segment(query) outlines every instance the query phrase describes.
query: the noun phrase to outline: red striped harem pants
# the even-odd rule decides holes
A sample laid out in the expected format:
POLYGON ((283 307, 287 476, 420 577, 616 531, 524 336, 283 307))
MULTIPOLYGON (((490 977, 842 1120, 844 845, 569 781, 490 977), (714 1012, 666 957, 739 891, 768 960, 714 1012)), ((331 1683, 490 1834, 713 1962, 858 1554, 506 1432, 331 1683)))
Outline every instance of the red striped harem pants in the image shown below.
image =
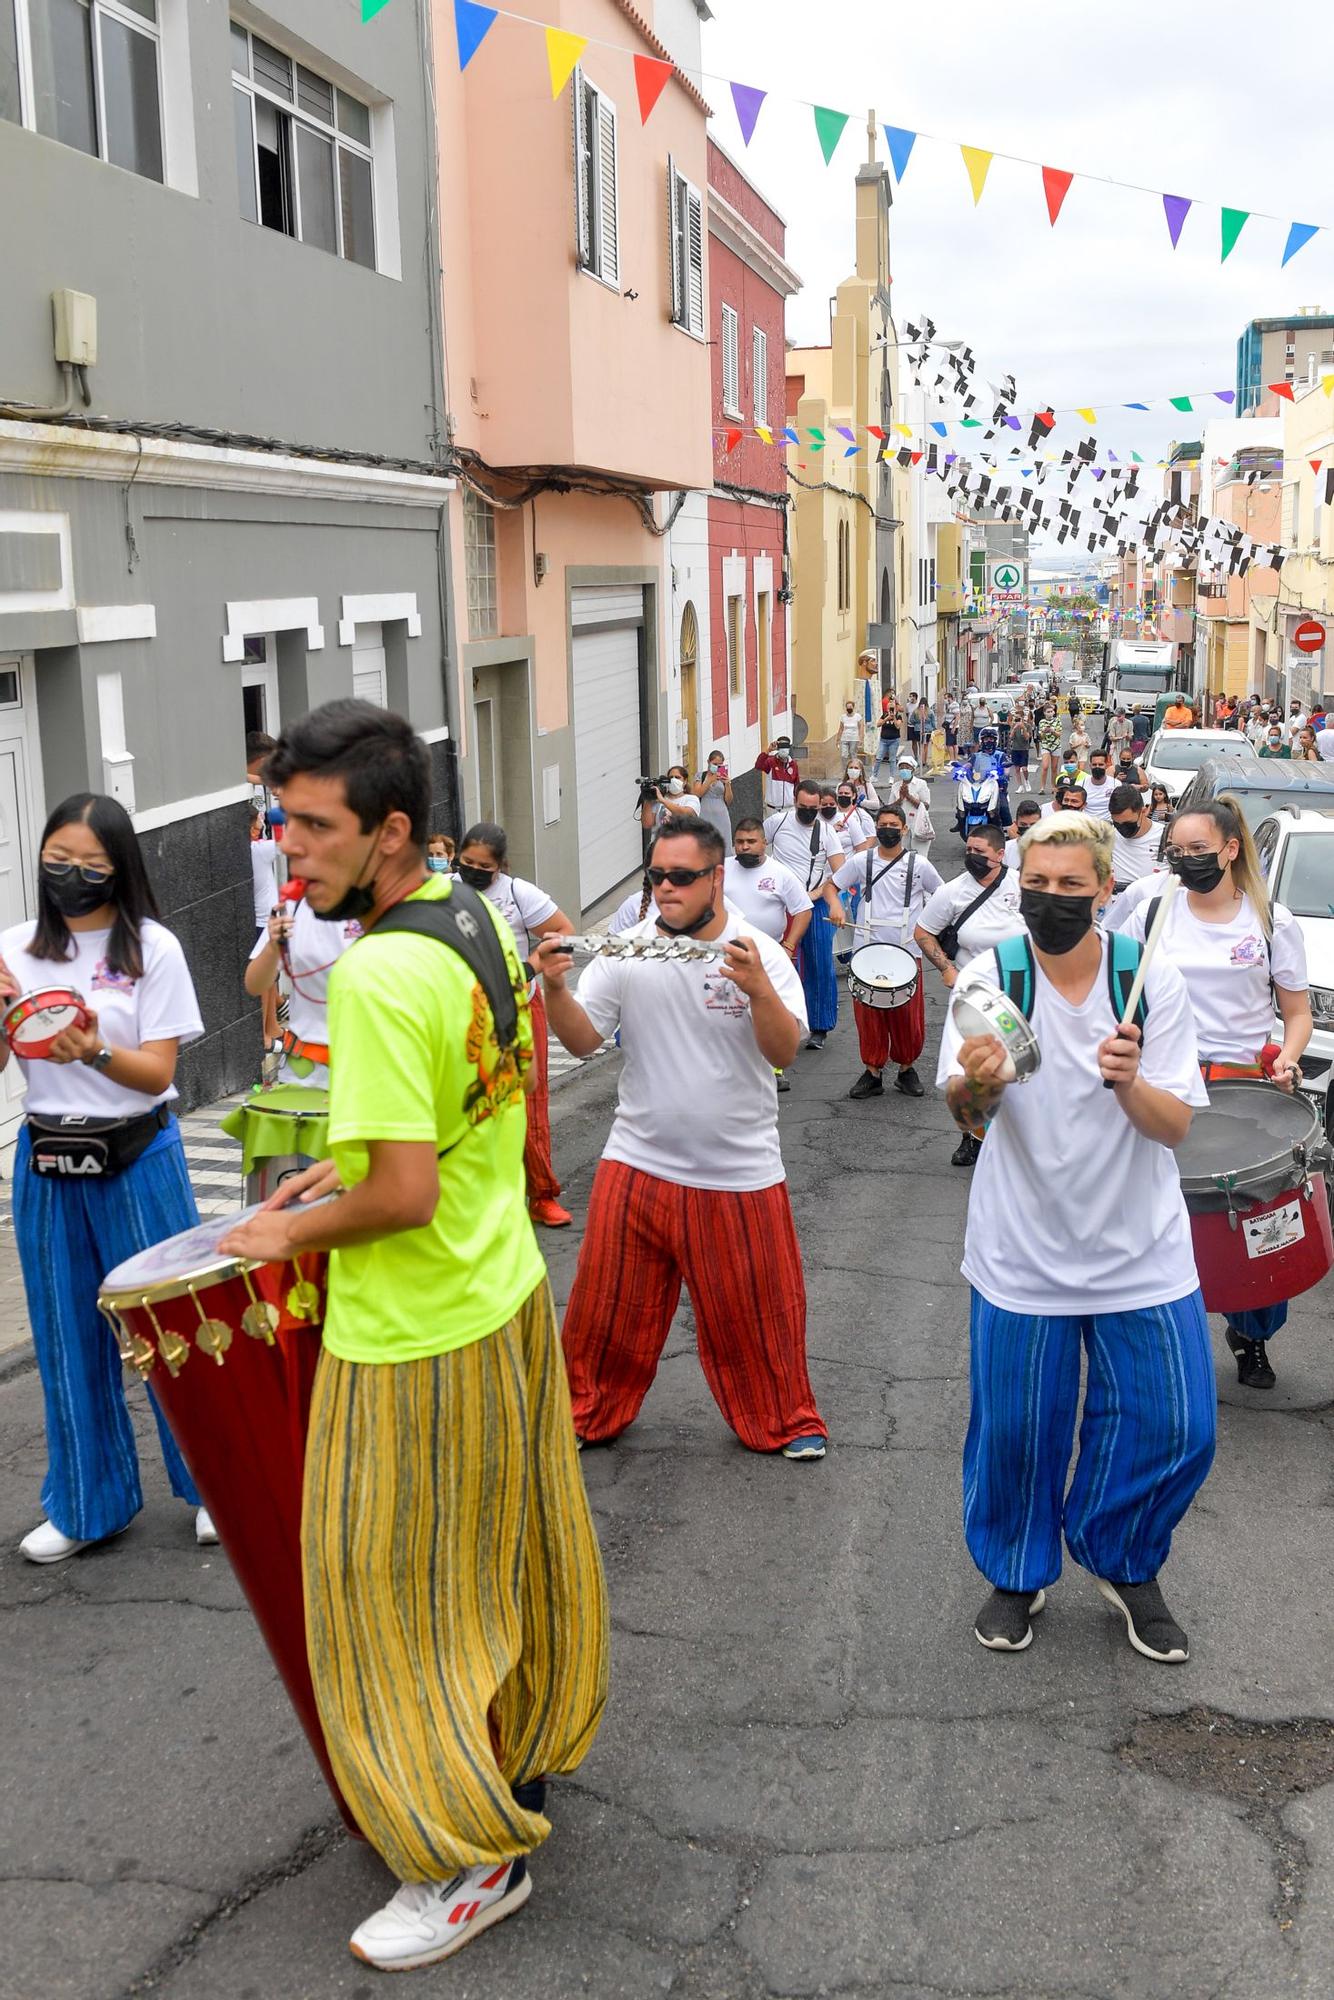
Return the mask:
POLYGON ((549 1061, 548 1024, 541 986, 538 981, 530 1001, 533 1042, 535 1085, 526 1098, 527 1131, 524 1158, 527 1201, 554 1200, 560 1196, 561 1185, 554 1171, 549 1112, 549 1061))
POLYGON ((772 1453, 799 1435, 827 1435, 810 1387, 805 1354, 806 1297, 800 1256, 786 1182, 750 1193, 697 1189, 660 1179, 621 1163, 603 1160, 597 1170, 562 1335, 576 1432, 589 1443, 611 1439, 632 1423, 653 1380, 684 1280, 694 1309, 699 1357, 710 1389, 724 1418, 747 1448, 772 1453))

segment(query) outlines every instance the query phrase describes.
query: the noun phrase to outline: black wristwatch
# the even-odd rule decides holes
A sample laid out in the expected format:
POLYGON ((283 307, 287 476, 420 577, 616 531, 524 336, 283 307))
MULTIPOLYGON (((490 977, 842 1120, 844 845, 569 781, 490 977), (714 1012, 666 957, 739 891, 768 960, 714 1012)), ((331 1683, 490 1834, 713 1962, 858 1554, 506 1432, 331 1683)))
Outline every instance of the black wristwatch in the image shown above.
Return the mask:
POLYGON ((93 1056, 87 1059, 88 1066, 104 1073, 109 1067, 113 1059, 113 1050, 104 1044, 97 1050, 93 1056))

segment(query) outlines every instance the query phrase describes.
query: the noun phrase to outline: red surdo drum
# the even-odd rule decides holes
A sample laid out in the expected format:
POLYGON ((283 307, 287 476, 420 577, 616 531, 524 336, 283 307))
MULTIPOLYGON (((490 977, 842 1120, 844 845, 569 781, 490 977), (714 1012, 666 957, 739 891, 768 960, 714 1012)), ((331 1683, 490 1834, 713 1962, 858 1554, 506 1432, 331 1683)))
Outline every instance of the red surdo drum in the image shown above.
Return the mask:
POLYGON ((326 1259, 313 1252, 285 1264, 256 1264, 219 1255, 217 1244, 243 1216, 234 1214, 203 1223, 142 1252, 107 1275, 97 1301, 116 1334, 122 1358, 153 1384, 155 1394, 199 1488, 328 1784, 350 1831, 360 1834, 334 1779, 316 1707, 306 1649, 300 1531, 307 1418, 320 1345, 326 1259))
POLYGON ((1195 1111, 1190 1133, 1175 1153, 1191 1224, 1197 1269, 1207 1310, 1233 1312, 1277 1304, 1311 1289, 1334 1267, 1334 1246, 1325 1173, 1332 1161, 1317 1115, 1302 1097, 1287 1093, 1265 1079, 1217 1080, 1208 1086, 1209 1106, 1195 1111))
POLYGON ((71 1028, 86 1029, 91 1019, 82 996, 72 988, 54 986, 31 991, 10 1002, 0 1021, 12 1053, 26 1060, 46 1059, 59 1036, 71 1028))

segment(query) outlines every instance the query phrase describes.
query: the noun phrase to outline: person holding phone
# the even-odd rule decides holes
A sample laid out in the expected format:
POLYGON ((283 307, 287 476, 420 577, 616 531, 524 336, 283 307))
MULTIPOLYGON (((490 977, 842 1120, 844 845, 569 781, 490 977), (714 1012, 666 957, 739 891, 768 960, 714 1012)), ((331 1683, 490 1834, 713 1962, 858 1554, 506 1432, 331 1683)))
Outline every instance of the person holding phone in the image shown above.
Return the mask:
POLYGON ((710 752, 706 766, 693 790, 698 801, 701 816, 717 828, 726 843, 730 842, 732 832, 730 808, 734 799, 730 774, 723 753, 719 748, 710 752))

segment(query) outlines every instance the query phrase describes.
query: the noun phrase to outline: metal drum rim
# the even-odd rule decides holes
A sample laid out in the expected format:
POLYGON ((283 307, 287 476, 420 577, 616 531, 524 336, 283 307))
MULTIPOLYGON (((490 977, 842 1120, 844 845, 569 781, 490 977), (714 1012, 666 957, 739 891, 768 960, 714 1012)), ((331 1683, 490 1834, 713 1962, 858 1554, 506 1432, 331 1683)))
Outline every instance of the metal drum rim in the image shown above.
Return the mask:
POLYGON ((1307 1129, 1287 1147, 1230 1174, 1187 1173, 1178 1169, 1183 1193, 1219 1195, 1272 1184, 1275 1198, 1285 1190, 1297 1188, 1320 1168, 1309 1167, 1297 1158, 1297 1149, 1309 1151, 1320 1138, 1322 1129, 1319 1115, 1298 1092, 1288 1093, 1267 1079, 1259 1077, 1221 1078, 1206 1086, 1211 1101, 1206 1109, 1213 1109, 1215 1098, 1243 1091, 1251 1095, 1258 1090, 1279 1095, 1287 1103, 1305 1110, 1308 1117, 1307 1129))

